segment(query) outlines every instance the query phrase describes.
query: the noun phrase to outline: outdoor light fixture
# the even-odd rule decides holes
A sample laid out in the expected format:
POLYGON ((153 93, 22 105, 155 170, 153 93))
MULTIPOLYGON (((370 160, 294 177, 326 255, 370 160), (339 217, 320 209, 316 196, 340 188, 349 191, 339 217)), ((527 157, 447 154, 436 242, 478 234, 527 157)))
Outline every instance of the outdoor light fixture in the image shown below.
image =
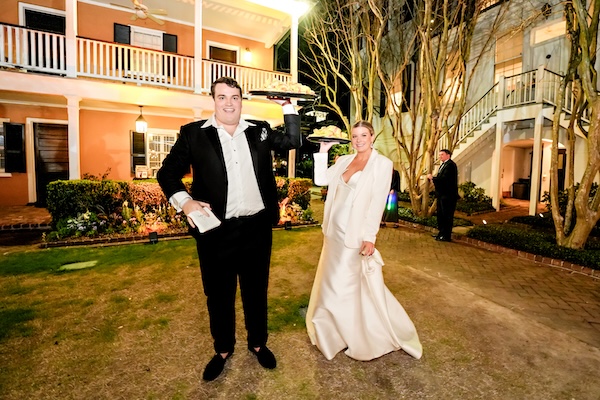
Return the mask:
POLYGON ((149 243, 152 244, 156 244, 158 241, 158 233, 156 232, 150 232, 149 235, 149 243))
POLYGON ((142 114, 142 110, 143 106, 139 106, 140 108, 140 116, 136 119, 135 124, 136 128, 136 132, 145 133, 147 132, 148 125, 142 114))
POLYGON ((284 230, 290 230, 292 229, 292 225, 291 221, 285 221, 284 224, 284 230))
POLYGON ((246 47, 244 53, 243 58, 244 56, 244 60, 246 63, 250 63, 252 60, 252 53, 248 47, 246 47))

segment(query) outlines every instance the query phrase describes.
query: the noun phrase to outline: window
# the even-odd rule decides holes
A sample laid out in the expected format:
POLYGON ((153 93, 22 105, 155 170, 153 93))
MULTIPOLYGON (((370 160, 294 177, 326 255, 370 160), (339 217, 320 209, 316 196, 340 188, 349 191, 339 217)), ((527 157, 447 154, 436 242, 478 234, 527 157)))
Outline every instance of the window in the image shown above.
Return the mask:
POLYGON ((531 39, 531 44, 534 45, 538 44, 542 42, 566 35, 566 20, 558 20, 544 26, 539 27, 532 30, 531 39))
POLYGON ((156 177, 157 170, 162 166, 162 162, 171 150, 177 138, 177 132, 154 132, 148 133, 147 164, 149 171, 149 177, 156 177))
POLYGON ((131 165, 132 173, 135 173, 136 166, 146 166, 148 172, 147 176, 150 178, 155 178, 158 171, 161 166, 163 161, 171 150, 177 138, 178 131, 149 129, 147 134, 131 131, 131 165))
POLYGON ((505 35, 496 40, 495 65, 495 82, 498 82, 500 76, 506 77, 516 75, 522 73, 522 59, 523 37, 521 32, 516 32, 518 33, 505 35))
POLYGON ((234 46, 225 44, 207 41, 207 54, 209 55, 209 59, 217 61, 221 61, 230 63, 235 64, 239 63, 239 57, 240 49, 238 46, 234 46))
POLYGON ((24 124, 10 124, 8 119, 0 119, 0 173, 22 172, 26 172, 25 150, 24 133, 24 124))
POLYGON ((10 120, 0 119, 0 174, 1 173, 5 172, 5 143, 4 124, 1 122, 5 121, 7 122, 10 120))
POLYGON ((131 31, 130 44, 136 46, 154 50, 163 51, 163 32, 145 28, 134 26, 130 26, 131 31))

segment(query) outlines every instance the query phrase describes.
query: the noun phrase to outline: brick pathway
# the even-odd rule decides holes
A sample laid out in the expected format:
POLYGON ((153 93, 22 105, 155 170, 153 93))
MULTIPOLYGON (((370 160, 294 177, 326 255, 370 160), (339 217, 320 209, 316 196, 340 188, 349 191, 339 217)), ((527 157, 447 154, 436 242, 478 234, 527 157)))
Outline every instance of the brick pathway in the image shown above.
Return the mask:
MULTIPOLYGON (((380 230, 377 243, 387 263, 401 263, 459 287, 598 348, 600 348, 600 279, 572 272, 503 253, 494 252, 456 241, 452 243, 434 241, 428 231, 403 227, 395 229, 389 226, 380 230)), ((30 206, 0 208, 0 226, 4 229, 50 224, 50 217, 47 210, 30 206)), ((498 213, 474 216, 474 223, 485 219, 490 223, 503 221, 517 215, 527 215, 526 208, 518 202, 514 202, 498 213)), ((320 210, 316 208, 316 216, 323 210, 320 202, 320 210)))
POLYGON ((430 232, 402 227, 396 229, 389 227, 380 230, 378 237, 378 245, 387 263, 397 262, 443 280, 541 323, 600 349, 600 280, 587 276, 520 258, 475 247, 459 242, 437 242, 431 237, 430 232))

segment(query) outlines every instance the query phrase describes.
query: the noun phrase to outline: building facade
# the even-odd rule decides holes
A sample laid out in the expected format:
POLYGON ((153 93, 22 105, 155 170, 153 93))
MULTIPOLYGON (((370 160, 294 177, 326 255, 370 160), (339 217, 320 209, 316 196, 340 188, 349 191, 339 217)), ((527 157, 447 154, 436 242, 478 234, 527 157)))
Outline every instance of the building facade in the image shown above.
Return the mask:
POLYGON ((5 0, 0 12, 0 205, 44 204, 46 184, 54 180, 106 175, 109 179, 130 180, 136 177, 153 177, 176 139, 180 126, 210 116, 214 110, 209 86, 220 76, 232 76, 241 84, 245 98, 243 117, 268 120, 273 126, 282 123, 281 107, 265 98, 248 94, 253 89, 259 89, 275 79, 285 82, 297 81, 297 21, 306 10, 306 4, 295 0, 272 2, 264 0, 144 0, 5 0), (291 74, 273 71, 274 45, 291 30, 290 58, 291 74), (135 127, 138 119, 144 119, 148 128, 135 127))

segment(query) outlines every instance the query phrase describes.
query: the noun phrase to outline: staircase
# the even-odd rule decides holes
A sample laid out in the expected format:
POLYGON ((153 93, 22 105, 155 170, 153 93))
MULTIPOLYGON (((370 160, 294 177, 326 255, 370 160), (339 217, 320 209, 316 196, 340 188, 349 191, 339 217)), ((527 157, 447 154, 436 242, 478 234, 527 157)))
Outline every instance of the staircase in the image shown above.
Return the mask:
MULTIPOLYGON (((506 78, 503 77, 466 112, 461 118, 456 141, 453 147, 445 134, 438 140, 438 149, 453 148, 453 158, 457 160, 476 150, 488 134, 495 138, 495 129, 498 113, 504 110, 519 108, 520 112, 518 120, 527 118, 527 109, 532 109, 534 105, 542 103, 545 108, 544 115, 551 120, 555 105, 562 76, 542 67, 536 70, 526 72, 506 78)), ((570 86, 568 86, 565 98, 565 103, 561 117, 561 126, 567 127, 574 105, 574 97, 570 86)), ((589 115, 585 114, 583 120, 589 123, 589 115)), ((531 118, 535 118, 535 114, 531 114, 531 118)), ((503 119, 505 123, 510 121, 503 119)))

